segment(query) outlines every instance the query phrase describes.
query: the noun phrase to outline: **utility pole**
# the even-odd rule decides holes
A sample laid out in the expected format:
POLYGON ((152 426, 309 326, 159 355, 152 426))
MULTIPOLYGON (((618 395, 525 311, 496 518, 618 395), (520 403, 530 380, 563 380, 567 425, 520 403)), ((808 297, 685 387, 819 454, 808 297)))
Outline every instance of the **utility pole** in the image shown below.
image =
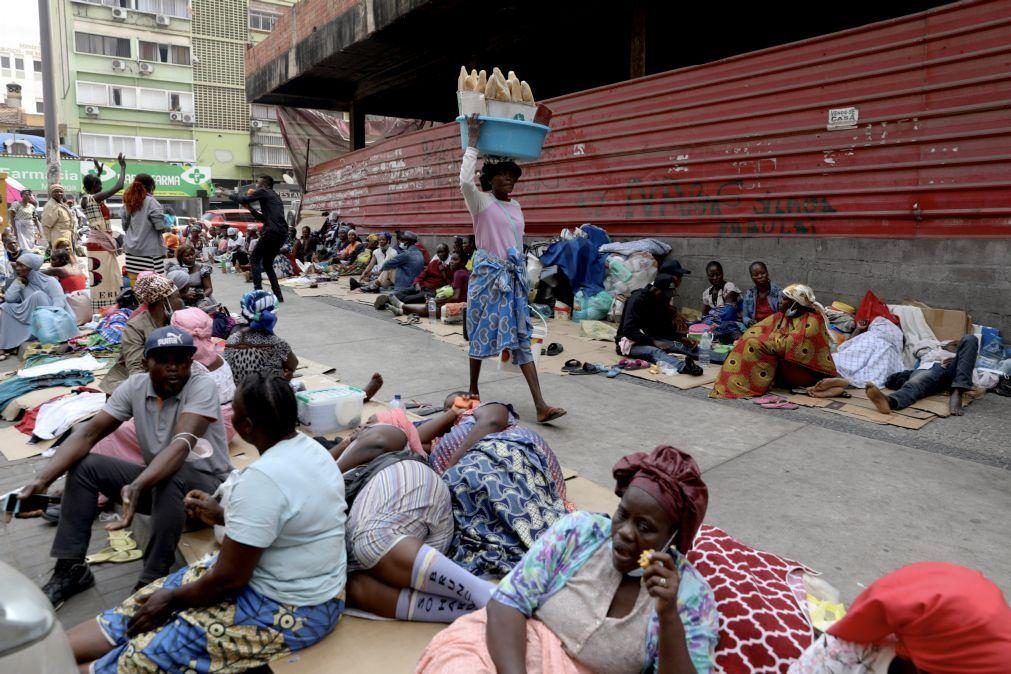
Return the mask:
POLYGON ((47 185, 59 183, 61 174, 60 161, 60 143, 58 127, 58 109, 54 68, 56 56, 52 41, 50 6, 49 0, 38 0, 40 28, 40 38, 43 84, 43 100, 45 131, 47 172, 47 185))

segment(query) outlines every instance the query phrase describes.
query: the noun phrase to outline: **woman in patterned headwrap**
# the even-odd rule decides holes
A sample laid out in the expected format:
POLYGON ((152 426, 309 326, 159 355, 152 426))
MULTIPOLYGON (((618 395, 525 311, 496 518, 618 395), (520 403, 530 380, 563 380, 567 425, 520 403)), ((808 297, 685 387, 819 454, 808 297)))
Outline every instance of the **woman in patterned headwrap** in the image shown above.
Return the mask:
POLYGON ((831 341, 827 331, 828 322, 822 306, 816 300, 811 287, 794 283, 782 291, 783 298, 778 311, 745 331, 725 360, 710 396, 714 398, 745 398, 763 395, 775 384, 788 388, 813 386, 821 379, 838 376, 831 354, 831 341))
POLYGON ((685 557, 704 518, 709 496, 696 462, 688 454, 668 446, 657 447, 651 454, 635 453, 620 460, 613 471, 621 501, 612 518, 582 511, 564 517, 539 538, 520 563, 499 583, 486 610, 462 618, 437 636, 422 655, 417 672, 520 671, 566 674, 589 671, 614 673, 669 672, 706 674, 713 669, 713 655, 718 636, 718 617, 712 590, 685 557))
POLYGON ((141 304, 130 316, 123 329, 119 359, 103 380, 100 389, 111 395, 116 388, 132 374, 145 372, 143 353, 146 339, 155 329, 169 325, 173 311, 181 310, 184 306, 176 285, 163 275, 150 272, 142 272, 138 277, 134 287, 134 294, 141 304))
POLYGON ((242 296, 240 303, 242 316, 248 323, 239 327, 228 337, 223 355, 231 368, 236 385, 240 385, 245 377, 253 372, 276 373, 290 380, 298 364, 298 360, 288 343, 274 334, 274 329, 277 319, 276 313, 278 304, 277 299, 272 293, 262 290, 253 290, 242 296))

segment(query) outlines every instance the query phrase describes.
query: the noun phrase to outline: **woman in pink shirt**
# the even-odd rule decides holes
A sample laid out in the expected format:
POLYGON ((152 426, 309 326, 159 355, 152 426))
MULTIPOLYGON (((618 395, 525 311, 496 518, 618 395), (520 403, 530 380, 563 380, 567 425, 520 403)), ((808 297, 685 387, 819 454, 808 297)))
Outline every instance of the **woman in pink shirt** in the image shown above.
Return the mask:
POLYGON ((532 327, 527 308, 528 287, 523 251, 524 219, 520 204, 509 196, 523 171, 513 161, 485 162, 481 171, 481 190, 474 183, 481 121, 474 115, 468 120, 469 144, 462 161, 460 177, 461 190, 473 221, 477 250, 473 257, 473 269, 469 280, 467 313, 470 365, 470 395, 477 398, 482 359, 501 357, 506 351, 513 363, 520 367, 529 386, 537 412, 538 421, 543 424, 566 414, 565 409, 549 406, 543 398, 531 350, 532 327))

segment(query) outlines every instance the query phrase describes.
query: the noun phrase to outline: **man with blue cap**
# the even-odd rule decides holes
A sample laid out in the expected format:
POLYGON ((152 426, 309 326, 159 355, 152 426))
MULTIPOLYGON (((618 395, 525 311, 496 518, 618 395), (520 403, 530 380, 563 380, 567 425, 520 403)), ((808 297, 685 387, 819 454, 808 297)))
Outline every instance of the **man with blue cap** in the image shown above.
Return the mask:
POLYGON ((95 580, 85 560, 96 512, 99 493, 122 505, 123 518, 106 526, 110 530, 128 528, 136 511, 151 515, 151 538, 144 552, 144 566, 137 589, 167 574, 175 559, 175 549, 186 521, 182 499, 194 488, 212 494, 231 470, 218 393, 213 379, 203 371, 191 370, 196 349, 190 334, 174 326, 155 329, 145 341, 144 355, 147 372, 131 375, 110 397, 102 411, 85 424, 78 426, 32 483, 20 491, 18 498, 44 492, 60 475, 67 473, 59 523, 50 555, 57 559, 53 577, 42 589, 57 608, 69 597, 94 585, 95 580), (132 417, 135 422, 138 442, 145 465, 139 465, 111 457, 89 453, 94 445, 132 417))

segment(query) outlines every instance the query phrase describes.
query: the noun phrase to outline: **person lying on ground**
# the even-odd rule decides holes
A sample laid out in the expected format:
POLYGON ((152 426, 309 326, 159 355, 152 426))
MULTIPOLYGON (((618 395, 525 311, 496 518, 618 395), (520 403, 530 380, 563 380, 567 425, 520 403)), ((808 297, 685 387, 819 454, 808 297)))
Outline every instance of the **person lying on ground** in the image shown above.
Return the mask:
POLYGON ((43 307, 51 307, 65 311, 73 318, 75 314, 67 301, 63 288, 57 279, 40 272, 43 262, 42 256, 32 253, 24 253, 19 256, 14 264, 15 277, 5 291, 0 306, 0 347, 5 353, 0 354, 0 360, 4 360, 32 336, 32 317, 37 309, 43 307))
POLYGON ((663 445, 650 454, 640 453, 624 457, 613 469, 621 501, 612 517, 579 511, 559 520, 541 537, 496 588, 486 610, 465 617, 437 635, 423 652, 416 671, 424 674, 449 671, 548 672, 566 674, 589 671, 613 674, 648 672, 706 674, 713 670, 719 623, 713 591, 685 557, 705 516, 708 494, 697 464, 687 453, 663 445))
POLYGON ((417 433, 407 420, 402 409, 384 411, 346 442, 331 450, 344 477, 348 506, 347 542, 348 546, 348 596, 350 605, 389 618, 430 622, 449 622, 486 604, 492 589, 491 584, 472 575, 446 557, 453 535, 453 518, 450 495, 446 485, 428 465, 416 439, 417 433))
POLYGON ((826 674, 858 672, 913 674, 1003 674, 1011 661, 1011 608, 998 586, 977 571, 945 562, 919 562, 899 569, 878 579, 859 595, 842 618, 821 635, 789 669, 787 674, 826 674))
POLYGON ((189 276, 185 291, 180 294, 186 306, 196 306, 206 299, 213 300, 212 268, 209 264, 201 263, 198 259, 198 250, 190 243, 185 243, 176 250, 175 261, 168 267, 168 271, 175 269, 181 269, 189 276))
POLYGON ((246 320, 246 324, 238 326, 227 339, 223 355, 231 368, 236 385, 240 384, 247 375, 253 372, 278 374, 289 380, 293 377, 298 365, 298 359, 288 343, 273 333, 277 320, 277 299, 269 292, 262 290, 254 290, 244 294, 240 301, 241 316, 246 320))
POLYGON ((234 401, 236 429, 245 440, 256 447, 261 456, 239 475, 221 504, 210 496, 214 489, 199 488, 188 491, 178 513, 210 525, 224 525, 225 534, 219 555, 183 568, 140 589, 121 604, 72 629, 68 634, 77 662, 98 674, 132 671, 198 671, 237 672, 266 665, 269 661, 315 644, 333 630, 343 613, 346 576, 344 482, 327 451, 312 439, 297 432, 297 411, 294 395, 286 380, 257 372, 240 385, 234 401))
POLYGON ((950 390, 949 410, 953 416, 963 416, 963 396, 973 388, 973 375, 978 352, 978 339, 970 334, 961 338, 957 344, 950 342, 943 347, 945 353, 940 360, 929 360, 921 357, 919 368, 914 370, 902 370, 886 378, 884 386, 894 391, 887 395, 873 383, 867 383, 865 390, 868 397, 883 415, 912 406, 918 400, 950 390))
POLYGON ((681 274, 676 275, 658 274, 651 284, 633 292, 625 303, 615 338, 616 354, 632 358, 640 358, 656 364, 664 363, 674 368, 678 372, 700 377, 704 371, 693 361, 698 355, 697 347, 685 335, 677 332, 676 315, 671 303, 671 299, 682 278, 681 274), (685 361, 675 357, 674 353, 685 354, 685 361))
POLYGON ((827 320, 810 287, 799 284, 793 284, 784 289, 780 311, 749 328, 735 344, 722 366, 709 397, 729 399, 762 396, 775 385, 788 389, 814 386, 819 380, 838 376, 831 354, 831 342, 827 332, 827 320))
POLYGON ((164 276, 150 272, 140 274, 132 291, 140 305, 132 313, 124 326, 120 343, 120 354, 115 364, 105 376, 100 386, 101 390, 110 395, 131 375, 144 372, 145 364, 144 350, 146 342, 151 333, 157 329, 168 325, 172 312, 183 308, 183 303, 175 285, 164 276))
POLYGON ((174 562, 176 547, 186 519, 182 506, 183 497, 191 488, 213 492, 231 470, 217 390, 211 377, 191 370, 195 350, 191 336, 175 327, 163 327, 152 332, 143 348, 147 372, 133 375, 116 388, 103 410, 85 424, 78 426, 34 480, 19 492, 18 498, 44 492, 60 476, 67 472, 59 522, 50 555, 57 560, 53 576, 42 589, 57 608, 68 598, 92 586, 95 580, 85 559, 97 510, 97 498, 101 493, 124 507, 122 519, 105 527, 111 530, 128 528, 136 512, 151 514, 151 539, 144 553, 144 567, 136 589, 167 574, 174 562), (145 463, 141 465, 89 452, 92 448, 130 418, 135 420, 139 445, 145 463))
POLYGON ((445 413, 418 426, 418 447, 428 446, 428 463, 442 478, 450 490, 456 527, 452 548, 453 560, 476 575, 500 575, 507 573, 545 529, 575 507, 568 501, 564 478, 557 457, 543 437, 520 424, 520 418, 511 405, 497 402, 482 403, 458 391, 445 400, 445 413), (455 404, 462 399, 468 401, 466 407, 455 404))
MULTIPOLYGON (((170 324, 191 335, 195 350, 192 371, 210 376, 216 387, 221 408, 220 417, 225 429, 226 441, 230 443, 235 434, 232 419, 233 414, 232 405, 235 389, 232 372, 228 364, 218 353, 211 339, 213 321, 207 313, 197 308, 188 308, 173 312, 170 324)), ((131 419, 123 423, 111 434, 95 444, 90 452, 144 465, 144 458, 140 447, 135 421, 131 419)))
POLYGON ((858 321, 853 336, 842 343, 832 357, 839 376, 820 380, 813 386, 807 388, 808 395, 819 398, 838 397, 849 387, 862 388, 868 385, 883 386, 889 377, 904 369, 902 358, 903 346, 903 333, 894 323, 883 317, 876 317, 868 324, 864 321, 858 321))
POLYGON ((705 315, 713 309, 721 307, 728 303, 727 295, 734 292, 739 299, 740 291, 736 285, 725 280, 723 268, 719 261, 710 261, 706 266, 706 273, 710 286, 702 292, 702 307, 701 314, 705 315))
POLYGON ((782 300, 782 288, 771 281, 767 265, 761 261, 754 261, 749 268, 749 272, 754 285, 745 292, 742 303, 742 320, 747 328, 759 322, 778 311, 782 300))
MULTIPOLYGON (((437 319, 442 316, 443 308, 448 305, 463 305, 457 308, 456 313, 459 314, 459 309, 466 307, 469 275, 459 254, 453 253, 448 256, 446 267, 447 276, 450 280, 450 285, 438 288, 430 295, 435 297, 437 307, 436 312, 437 319), (449 288, 448 294, 444 289, 449 288)), ((401 293, 394 293, 390 295, 380 295, 376 303, 377 308, 387 307, 396 315, 409 315, 428 316, 427 298, 431 297, 427 293, 413 293, 409 290, 401 293)), ((437 256, 434 260, 440 260, 437 256)))

